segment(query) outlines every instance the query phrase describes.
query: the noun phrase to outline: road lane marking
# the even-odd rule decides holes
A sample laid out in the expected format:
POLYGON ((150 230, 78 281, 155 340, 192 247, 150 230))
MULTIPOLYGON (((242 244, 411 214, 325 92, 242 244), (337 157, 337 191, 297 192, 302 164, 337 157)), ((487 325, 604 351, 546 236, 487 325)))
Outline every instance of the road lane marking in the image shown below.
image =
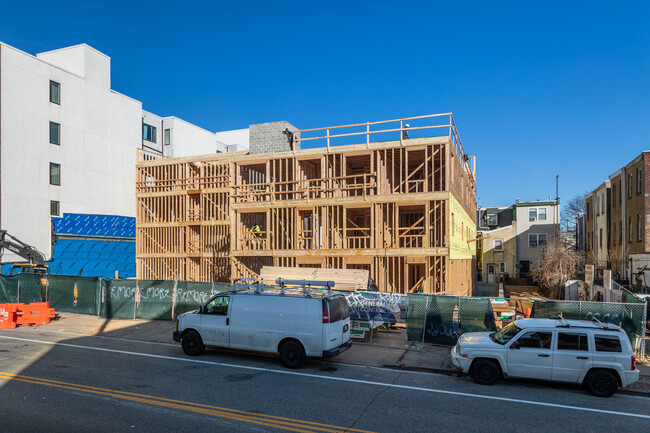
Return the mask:
POLYGON ((307 433, 323 432, 328 433, 341 433, 350 431, 362 433, 373 433, 368 431, 294 419, 208 405, 148 395, 127 392, 59 381, 4 372, 0 372, 0 379, 10 380, 51 387, 100 395, 152 405, 188 411, 239 421, 267 426, 296 432, 307 433))
POLYGON ((0 336, 0 338, 58 346, 68 347, 99 351, 152 358, 194 363, 249 370, 305 377, 335 381, 354 383, 391 388, 434 393, 489 400, 557 408, 588 412, 633 417, 637 418, 650 419, 650 415, 615 411, 552 403, 495 396, 428 388, 371 381, 330 376, 324 376, 315 374, 250 366, 239 365, 194 359, 134 352, 64 343, 5 336, 0 336))

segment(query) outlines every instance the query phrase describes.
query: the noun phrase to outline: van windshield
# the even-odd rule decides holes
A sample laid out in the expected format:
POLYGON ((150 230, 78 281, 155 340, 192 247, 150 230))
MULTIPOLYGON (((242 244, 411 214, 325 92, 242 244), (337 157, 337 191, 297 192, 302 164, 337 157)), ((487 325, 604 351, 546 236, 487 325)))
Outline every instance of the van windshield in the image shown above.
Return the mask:
POLYGON ((490 338, 494 341, 500 344, 504 345, 520 332, 521 328, 517 327, 514 322, 512 322, 506 326, 499 331, 495 333, 490 335, 490 338))

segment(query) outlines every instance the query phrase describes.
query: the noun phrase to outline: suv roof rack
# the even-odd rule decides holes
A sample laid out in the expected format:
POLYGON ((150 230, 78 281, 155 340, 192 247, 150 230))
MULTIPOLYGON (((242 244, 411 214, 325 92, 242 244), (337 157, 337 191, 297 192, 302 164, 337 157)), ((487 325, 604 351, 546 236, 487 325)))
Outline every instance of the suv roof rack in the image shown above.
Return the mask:
POLYGON ((592 317, 592 321, 594 321, 601 325, 603 329, 607 330, 609 329, 605 324, 595 317, 592 317))
POLYGON ((565 318, 564 320, 563 314, 561 311, 559 314, 559 318, 564 324, 564 326, 568 328, 571 327, 571 326, 567 320, 565 318))

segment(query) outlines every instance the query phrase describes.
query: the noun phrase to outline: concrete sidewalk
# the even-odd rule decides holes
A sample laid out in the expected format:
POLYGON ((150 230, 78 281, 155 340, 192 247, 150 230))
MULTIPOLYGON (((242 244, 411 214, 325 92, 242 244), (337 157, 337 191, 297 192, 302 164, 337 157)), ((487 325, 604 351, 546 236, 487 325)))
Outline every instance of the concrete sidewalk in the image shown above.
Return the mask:
MULTIPOLYGON (((405 329, 395 329, 393 330, 379 330, 370 342, 355 342, 349 350, 336 357, 328 359, 329 362, 406 370, 439 373, 451 375, 464 375, 451 364, 450 348, 410 342, 406 342, 405 329)), ((172 333, 175 329, 175 321, 158 321, 107 319, 89 315, 69 313, 60 313, 57 320, 38 328, 54 332, 59 332, 79 336, 97 335, 108 338, 116 338, 173 344, 172 333)), ((650 363, 637 361, 637 369, 641 372, 639 381, 619 391, 623 393, 650 396, 650 363)))

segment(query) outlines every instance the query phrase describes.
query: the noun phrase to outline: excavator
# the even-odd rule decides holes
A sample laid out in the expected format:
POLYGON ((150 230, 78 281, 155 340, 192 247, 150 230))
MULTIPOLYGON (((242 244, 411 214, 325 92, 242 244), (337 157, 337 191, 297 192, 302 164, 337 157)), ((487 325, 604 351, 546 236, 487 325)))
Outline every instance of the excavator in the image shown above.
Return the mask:
POLYGON ((9 275, 24 273, 35 274, 44 276, 48 274, 49 268, 45 261, 45 257, 35 248, 23 242, 11 235, 5 230, 0 230, 0 250, 6 249, 28 261, 28 263, 14 263, 10 270, 9 275))

